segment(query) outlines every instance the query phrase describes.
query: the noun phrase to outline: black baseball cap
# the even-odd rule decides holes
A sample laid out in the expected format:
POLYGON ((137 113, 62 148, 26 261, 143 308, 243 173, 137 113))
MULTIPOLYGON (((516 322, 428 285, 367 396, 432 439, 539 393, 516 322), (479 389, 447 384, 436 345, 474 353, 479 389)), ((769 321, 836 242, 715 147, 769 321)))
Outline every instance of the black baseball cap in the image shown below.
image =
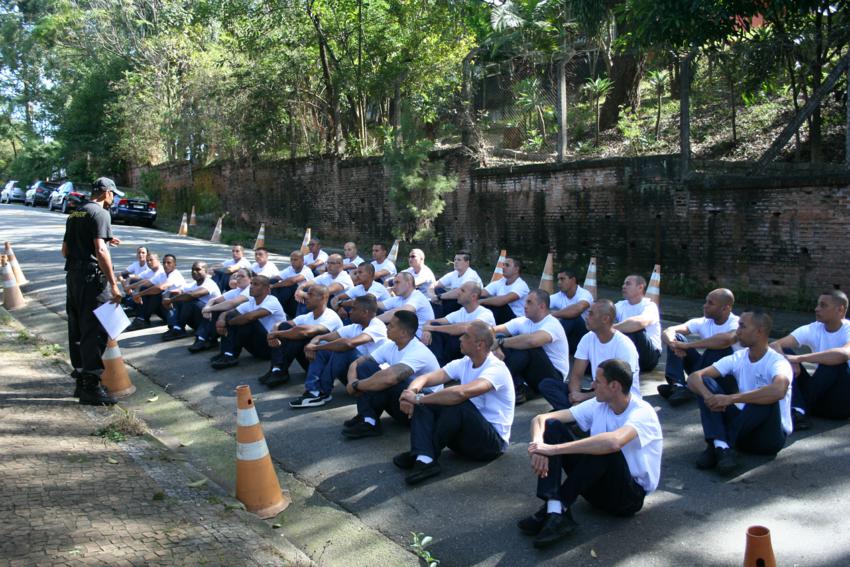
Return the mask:
POLYGON ((101 177, 96 180, 92 185, 92 189, 91 190, 93 194, 107 191, 111 191, 116 195, 120 197, 124 196, 123 192, 118 190, 113 180, 109 178, 105 177, 101 177))

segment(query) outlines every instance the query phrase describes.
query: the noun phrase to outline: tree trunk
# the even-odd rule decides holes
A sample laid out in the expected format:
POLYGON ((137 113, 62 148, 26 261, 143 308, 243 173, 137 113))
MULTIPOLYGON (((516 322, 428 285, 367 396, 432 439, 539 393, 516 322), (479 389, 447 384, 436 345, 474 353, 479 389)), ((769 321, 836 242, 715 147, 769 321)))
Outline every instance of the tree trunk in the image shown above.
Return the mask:
POLYGON ((737 146, 737 131, 736 118, 737 104, 734 77, 731 72, 728 77, 731 115, 732 137, 732 142, 733 146, 737 146))
POLYGON ((316 29, 323 78, 328 94, 329 116, 331 123, 328 132, 328 142, 334 154, 339 155, 345 153, 345 147, 340 112, 339 98, 332 77, 329 58, 329 47, 319 17, 312 10, 312 4, 308 3, 307 12, 316 29))
MULTIPOLYGON (((796 76, 794 72, 794 65, 790 51, 785 57, 789 75, 789 79, 792 93, 793 106, 796 114, 800 112, 798 97, 798 90, 796 76)), ((801 140, 799 130, 795 130, 795 156, 798 158, 801 147, 801 140)))
POLYGON ((564 161, 568 146, 568 115, 566 72, 566 60, 557 63, 557 88, 558 104, 557 108, 558 130, 557 161, 564 161))
POLYGON ((691 77, 691 63, 693 58, 696 54, 696 50, 692 50, 681 62, 680 69, 680 155, 681 178, 687 178, 690 168, 690 112, 689 101, 691 77))
POLYGON ((657 110, 655 128, 655 139, 657 142, 660 134, 660 124, 662 111, 663 91, 663 86, 658 88, 657 99, 657 110))
POLYGON ((848 66, 846 73, 846 98, 845 100, 846 112, 845 157, 845 165, 847 170, 850 171, 850 66, 848 66))
MULTIPOLYGON (((819 10, 815 17, 815 55, 812 68, 812 92, 816 92, 821 85, 823 66, 823 51, 824 51, 822 30, 823 26, 822 15, 819 10)), ((820 105, 817 105, 812 114, 811 121, 810 140, 810 162, 815 163, 821 161, 822 121, 822 114, 820 105)))
POLYGON ((600 125, 601 129, 606 130, 616 126, 619 118, 620 107, 628 103, 632 111, 638 111, 640 104, 640 81, 642 77, 646 59, 645 55, 636 55, 629 53, 622 53, 614 56, 612 63, 612 72, 610 77, 614 84, 612 90, 607 94, 606 99, 601 109, 600 125))

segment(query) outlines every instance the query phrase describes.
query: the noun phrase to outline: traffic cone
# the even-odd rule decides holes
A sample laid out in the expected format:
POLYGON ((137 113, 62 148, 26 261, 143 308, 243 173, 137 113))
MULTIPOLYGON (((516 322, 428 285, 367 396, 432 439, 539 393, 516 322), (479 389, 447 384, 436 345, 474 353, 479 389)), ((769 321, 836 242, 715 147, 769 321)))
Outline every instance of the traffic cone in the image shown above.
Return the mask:
POLYGON ((25 306, 25 300, 16 280, 10 263, 5 255, 0 255, 0 271, 2 273, 4 296, 4 307, 8 310, 14 310, 25 306))
POLYGON ((660 265, 656 264, 653 269, 645 295, 660 306, 660 296, 661 274, 660 265))
POLYGON ((218 243, 221 241, 222 225, 224 216, 220 216, 218 220, 210 240, 211 242, 218 243))
POLYGON ((387 258, 393 263, 395 264, 397 260, 399 249, 399 245, 400 243, 398 239, 396 239, 393 244, 390 250, 387 258))
POLYGON ((503 272, 504 264, 505 264, 507 251, 503 249, 500 254, 492 277, 489 283, 495 282, 504 278, 503 272))
POLYGON ((16 280, 20 287, 29 283, 22 271, 15 255, 12 249, 11 243, 7 241, 5 244, 5 253, 9 260, 16 280))
POLYGON ((255 250, 262 247, 265 247, 265 223, 261 223, 261 225, 255 242, 254 249, 255 250))
POLYGON ((187 214, 183 212, 183 214, 180 226, 177 232, 178 236, 188 236, 188 231, 187 214))
POLYGON ((304 236, 300 250, 302 254, 306 255, 309 251, 308 246, 309 242, 311 239, 311 228, 308 227, 305 232, 304 236))
POLYGON ((111 395, 117 398, 124 398, 134 393, 137 387, 131 382, 120 350, 116 339, 108 339, 106 348, 102 356, 102 360, 104 365, 104 371, 101 377, 101 384, 111 395))
POLYGON ((553 265, 554 253, 549 252, 546 259, 543 272, 540 283, 539 288, 549 293, 554 293, 554 280, 553 265))
POLYGON ((597 268, 596 257, 591 257, 588 267, 585 281, 583 288, 590 292, 595 301, 597 298, 597 268))
POLYGON ((248 511, 264 519, 276 516, 292 502, 289 496, 282 491, 274 468, 248 385, 241 385, 236 388, 237 396, 237 429, 236 498, 243 503, 248 511))
POLYGON ((744 567, 776 567, 776 559, 772 547, 769 529, 763 526, 752 526, 747 529, 746 540, 746 546, 744 562, 744 567))
POLYGON ((195 226, 197 225, 195 211, 195 206, 193 205, 192 207, 190 216, 189 221, 189 226, 195 226))

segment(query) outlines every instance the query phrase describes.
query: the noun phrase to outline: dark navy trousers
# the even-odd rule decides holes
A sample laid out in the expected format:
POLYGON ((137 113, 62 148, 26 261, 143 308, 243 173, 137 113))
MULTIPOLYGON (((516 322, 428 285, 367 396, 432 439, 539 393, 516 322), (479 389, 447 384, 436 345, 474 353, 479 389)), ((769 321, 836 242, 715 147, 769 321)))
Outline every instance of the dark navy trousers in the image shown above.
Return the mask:
MULTIPOLYGON (((384 412, 400 423, 408 424, 410 420, 405 413, 401 411, 399 401, 400 396, 409 383, 408 381, 403 381, 385 390, 365 392, 357 398, 358 415, 364 418, 368 417, 378 421, 384 412)), ((357 370, 357 376, 359 380, 367 380, 380 370, 379 364, 370 359, 358 365, 357 370)))
POLYGON ((458 453, 475 460, 488 461, 495 459, 508 448, 493 426, 487 422, 472 402, 468 400, 456 405, 449 406, 429 405, 420 405, 415 407, 411 423, 411 452, 415 455, 422 455, 438 459, 443 449, 447 447, 458 453))
POLYGON ((645 330, 628 333, 624 333, 635 345, 639 358, 639 366, 641 372, 650 372, 656 367, 660 359, 661 351, 656 349, 649 339, 645 330))
POLYGON ((267 332, 263 325, 257 320, 248 324, 236 326, 227 326, 228 334, 221 338, 220 347, 220 352, 224 353, 228 352, 237 357, 238 357, 243 348, 257 358, 264 359, 270 358, 271 353, 271 349, 268 345, 267 336, 267 332))
POLYGON ((336 379, 340 380, 343 384, 347 384, 347 371, 350 365, 360 355, 355 348, 348 351, 336 352, 324 350, 316 351, 316 357, 309 365, 305 382, 305 390, 312 391, 318 391, 324 394, 330 394, 336 379))
POLYGON ((845 362, 836 366, 818 365, 814 373, 810 375, 806 369, 801 365, 800 374, 794 378, 792 385, 792 406, 803 410, 814 415, 831 419, 847 419, 850 415, 850 370, 845 362))
MULTIPOLYGON (((304 348, 308 343, 310 339, 293 339, 286 338, 280 339, 281 345, 277 347, 271 347, 271 365, 284 371, 287 372, 293 361, 297 361, 305 371, 309 368, 309 363, 304 352, 304 348)), ((288 322, 284 322, 279 325, 278 330, 283 331, 293 328, 292 324, 288 322)))

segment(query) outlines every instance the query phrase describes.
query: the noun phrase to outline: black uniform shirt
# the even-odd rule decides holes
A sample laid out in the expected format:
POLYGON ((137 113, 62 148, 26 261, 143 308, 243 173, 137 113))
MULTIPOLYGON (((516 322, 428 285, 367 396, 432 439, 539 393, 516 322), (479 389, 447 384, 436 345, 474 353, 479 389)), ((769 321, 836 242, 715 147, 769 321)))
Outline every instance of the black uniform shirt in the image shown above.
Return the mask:
POLYGON ((108 242, 112 240, 111 218, 109 212, 105 210, 101 204, 94 202, 87 202, 77 210, 70 213, 66 223, 66 229, 63 241, 67 244, 67 253, 65 269, 68 270, 71 263, 83 263, 97 262, 94 245, 94 239, 99 238, 108 242))

